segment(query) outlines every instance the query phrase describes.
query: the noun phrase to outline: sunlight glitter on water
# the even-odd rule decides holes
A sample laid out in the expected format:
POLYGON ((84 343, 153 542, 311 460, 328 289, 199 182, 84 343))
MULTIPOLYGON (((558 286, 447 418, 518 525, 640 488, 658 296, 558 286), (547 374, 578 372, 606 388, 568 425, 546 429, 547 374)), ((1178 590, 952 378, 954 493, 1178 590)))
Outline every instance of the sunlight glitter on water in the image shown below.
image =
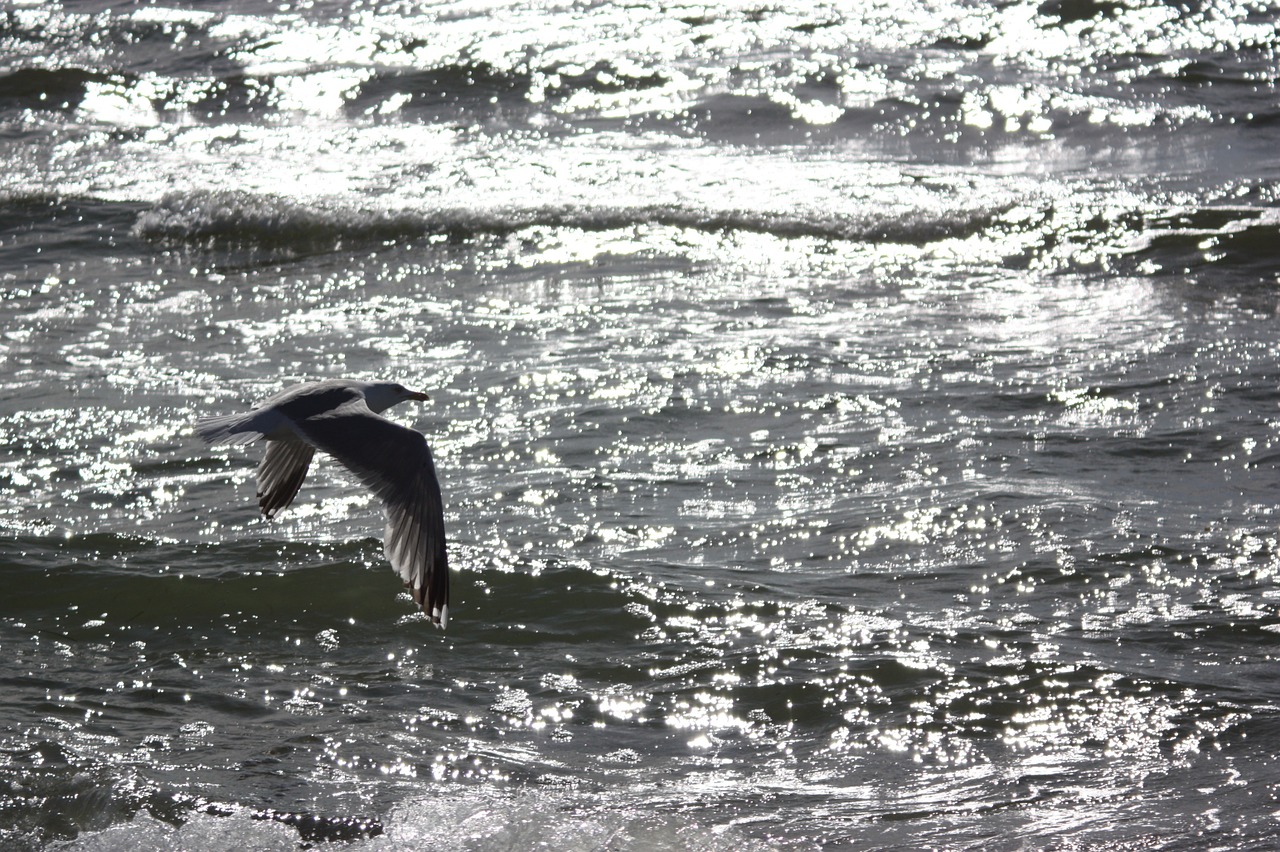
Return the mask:
MULTIPOLYGON (((7 320, 0 347, 13 392, 0 425, 7 596, 0 643, 13 662, 2 756, 4 826, 97 832, 75 803, 111 801, 133 848, 226 838, 196 804, 172 828, 173 789, 323 813, 385 815, 387 847, 440 844, 439 825, 459 826, 455 846, 616 843, 626 848, 751 848, 737 830, 825 846, 948 847, 1030 835, 1027 844, 1194 843, 1269 832, 1277 553, 1269 478, 1274 446, 1271 127, 1272 13, 1243 3, 1181 8, 1155 3, 845 4, 766 10, 753 3, 559 7, 459 2, 431 8, 318 2, 293 8, 14 10, 0 39, 19 63, 5 70, 11 212, 0 235, 7 320), (259 449, 203 450, 187 431, 196 416, 239 409, 314 372, 393 376, 432 392, 433 403, 392 413, 432 441, 445 491, 458 616, 447 635, 429 632, 382 559, 378 506, 323 459, 282 524, 257 520, 252 482, 259 449)), ((280 840, 245 817, 225 849, 280 840)))

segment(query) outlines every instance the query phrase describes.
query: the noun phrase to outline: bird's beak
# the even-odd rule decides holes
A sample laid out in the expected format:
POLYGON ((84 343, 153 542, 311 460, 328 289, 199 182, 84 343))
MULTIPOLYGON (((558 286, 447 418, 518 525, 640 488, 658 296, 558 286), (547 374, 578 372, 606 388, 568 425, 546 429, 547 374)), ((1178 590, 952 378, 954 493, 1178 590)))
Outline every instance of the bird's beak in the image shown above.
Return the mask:
POLYGON ((411 391, 407 391, 405 398, 410 400, 425 401, 430 400, 430 397, 425 392, 411 391))

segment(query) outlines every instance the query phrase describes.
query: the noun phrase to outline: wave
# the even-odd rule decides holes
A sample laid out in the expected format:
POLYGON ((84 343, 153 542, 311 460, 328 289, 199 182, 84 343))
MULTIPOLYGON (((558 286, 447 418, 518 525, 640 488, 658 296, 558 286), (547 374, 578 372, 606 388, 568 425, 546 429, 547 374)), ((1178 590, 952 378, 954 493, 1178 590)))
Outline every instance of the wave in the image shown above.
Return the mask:
POLYGON ((967 235, 990 226, 1003 210, 975 208, 934 215, 932 211, 815 215, 811 212, 715 208, 656 203, 611 206, 586 203, 474 206, 444 206, 427 209, 381 209, 336 202, 305 203, 285 197, 231 191, 172 194, 138 215, 133 234, 149 240, 300 248, 440 235, 458 239, 507 234, 535 227, 564 228, 599 231, 645 226, 665 226, 708 232, 750 232, 782 236, 920 244, 967 235))
MULTIPOLYGON (((310 848, 313 844, 342 843, 360 849, 433 848, 446 837, 451 847, 466 850, 528 849, 548 845, 563 849, 671 850, 688 848, 758 852, 776 848, 739 827, 704 820, 684 803, 707 794, 694 784, 665 782, 659 790, 640 788, 621 796, 574 789, 574 785, 557 786, 553 777, 540 778, 540 786, 509 787, 438 788, 405 796, 385 814, 374 817, 250 807, 206 798, 123 775, 114 778, 106 767, 76 768, 55 743, 40 743, 34 750, 62 761, 42 780, 43 796, 14 799, 10 816, 24 831, 0 830, 5 849, 35 850, 54 840, 65 850, 248 848, 276 849, 310 848)), ((764 779, 743 789, 750 796, 768 790, 774 779, 764 779)))
POLYGON ((21 68, 0 76, 0 107, 11 108, 67 110, 76 108, 84 97, 90 83, 104 83, 110 78, 107 74, 80 68, 21 68))
MULTIPOLYGON (((840 211, 798 205, 789 209, 714 207, 705 202, 645 202, 609 204, 589 198, 562 203, 484 203, 412 208, 378 207, 345 199, 308 202, 281 196, 230 191, 172 194, 137 212, 133 235, 154 242, 217 250, 250 248, 300 255, 440 235, 459 242, 542 228, 594 232, 644 228, 672 228, 711 234, 760 233, 783 239, 809 238, 819 240, 919 246, 986 235, 1012 246, 1028 241, 1037 245, 1039 231, 1059 227, 1055 221, 1008 222, 1006 215, 1013 206, 994 194, 966 205, 957 199, 953 207, 933 203, 901 208, 851 205, 840 211), (1011 240, 1010 230, 1023 236, 1011 240)), ((1221 208, 1209 202, 1183 213, 1134 209, 1124 220, 1085 218, 1076 233, 1081 241, 1110 256, 1114 269, 1154 271, 1158 274, 1193 274, 1212 269, 1255 272, 1269 267, 1277 213, 1269 206, 1221 208)), ((1077 263, 1069 253, 1054 262, 1068 269, 1077 263)))
POLYGON ((143 203, 110 201, 91 198, 69 198, 47 189, 19 187, 15 192, 0 188, 0 232, 27 232, 40 227, 59 227, 70 237, 76 235, 83 237, 86 245, 99 239, 98 229, 107 228, 116 233, 126 233, 146 207, 143 203))
POLYGON ((1204 86, 1226 87, 1231 115, 1271 108, 1251 92, 1257 80, 1265 80, 1275 46, 1274 26, 1261 14, 1225 24, 1198 8, 1172 13, 1163 28, 1144 25, 1154 3, 1107 0, 1048 0, 1032 21, 1052 37, 1028 41, 1024 19, 944 3, 934 20, 885 20, 891 30, 874 39, 866 27, 840 27, 844 14, 832 8, 811 17, 786 15, 764 30, 759 23, 780 10, 734 11, 675 19, 662 9, 635 10, 628 28, 602 7, 503 14, 364 15, 338 19, 322 3, 309 17, 147 8, 100 14, 23 9, 0 16, 0 37, 14 58, 0 84, 0 108, 73 109, 95 85, 109 83, 110 97, 144 102, 156 111, 210 123, 301 112, 375 117, 396 114, 418 120, 514 126, 536 116, 538 129, 582 122, 589 126, 675 125, 694 135, 748 141, 780 134, 803 144, 815 137, 865 137, 868 124, 943 136, 1025 133, 1034 138, 1114 121, 1130 134, 1155 122, 1213 121, 1201 105, 1204 86), (1040 78, 1042 69, 1096 63, 1099 85, 1086 91, 1068 73, 1060 86, 1004 83, 989 57, 1021 78, 1040 78), (1188 62, 1166 62, 1201 45, 1205 31, 1212 31, 1220 50, 1188 62), (863 61, 884 51, 879 38, 891 39, 899 56, 888 62, 863 61), (1081 38, 1057 39, 1057 28, 1079 24, 1081 38), (1158 90, 1143 92, 1143 78, 1159 80, 1158 90))
MULTIPOLYGON (((1256 279, 1264 290, 1273 289, 1264 276, 1274 265, 1274 245, 1277 224, 1280 214, 1274 207, 1232 207, 1206 206, 1151 219, 1144 227, 1139 239, 1127 255, 1129 264, 1142 267, 1149 273, 1168 275, 1188 275, 1214 270, 1226 270, 1263 276, 1256 279)), ((1240 281, 1233 279, 1233 287, 1240 287, 1240 281)))
POLYGON ((247 807, 229 802, 212 800, 148 780, 48 739, 5 747, 6 767, 0 770, 0 778, 10 781, 14 794, 5 797, 0 828, 0 846, 12 850, 36 850, 60 841, 75 849, 154 848, 203 848, 232 831, 250 848, 265 839, 276 841, 271 848, 279 848, 281 835, 308 844, 319 842, 353 842, 383 835, 383 824, 376 818, 247 807))

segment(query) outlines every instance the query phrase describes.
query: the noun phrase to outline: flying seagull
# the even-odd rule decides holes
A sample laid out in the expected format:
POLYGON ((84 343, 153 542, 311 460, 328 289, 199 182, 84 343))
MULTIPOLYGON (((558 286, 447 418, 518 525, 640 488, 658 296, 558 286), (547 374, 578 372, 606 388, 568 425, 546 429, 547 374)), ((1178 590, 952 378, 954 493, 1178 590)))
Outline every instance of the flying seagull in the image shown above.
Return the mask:
POLYGON ((386 555, 423 611, 442 629, 448 622, 449 581, 441 495, 428 442, 422 434, 386 419, 380 413, 405 400, 428 400, 427 394, 409 390, 397 383, 330 380, 295 385, 273 396, 248 413, 200 418, 195 431, 210 444, 245 444, 265 438, 268 447, 257 472, 257 497, 262 514, 270 519, 292 502, 301 486, 316 449, 331 455, 382 501, 387 519, 384 543, 386 555))

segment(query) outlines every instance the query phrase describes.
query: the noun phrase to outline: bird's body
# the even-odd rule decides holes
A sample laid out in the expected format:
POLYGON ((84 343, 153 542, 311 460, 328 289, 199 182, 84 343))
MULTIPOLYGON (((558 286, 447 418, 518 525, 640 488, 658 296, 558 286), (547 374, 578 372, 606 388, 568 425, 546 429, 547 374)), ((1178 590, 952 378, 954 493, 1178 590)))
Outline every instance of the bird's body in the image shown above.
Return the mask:
POLYGON ((423 434, 382 417, 379 413, 404 400, 427 400, 426 394, 410 391, 395 383, 330 380, 295 385, 272 397, 248 413, 199 419, 195 431, 211 444, 242 444, 265 439, 268 447, 257 472, 259 509, 269 519, 290 504, 298 493, 316 449, 331 455, 383 501, 387 519, 384 547, 388 558, 428 617, 441 628, 447 624, 449 585, 442 502, 430 449, 423 434))

